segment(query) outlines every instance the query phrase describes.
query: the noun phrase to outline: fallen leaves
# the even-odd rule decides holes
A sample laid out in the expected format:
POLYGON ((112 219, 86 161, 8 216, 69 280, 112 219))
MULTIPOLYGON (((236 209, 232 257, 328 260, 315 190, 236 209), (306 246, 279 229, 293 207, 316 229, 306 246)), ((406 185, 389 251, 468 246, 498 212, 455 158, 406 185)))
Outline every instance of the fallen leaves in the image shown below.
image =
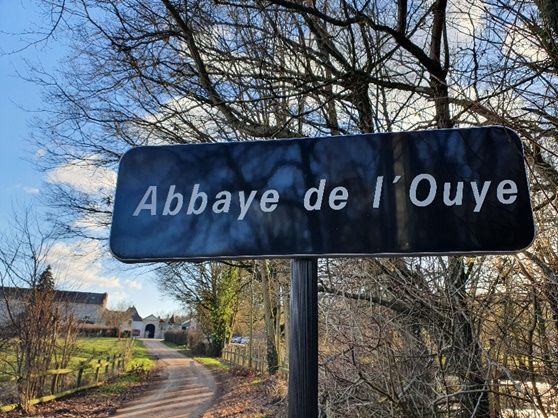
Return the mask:
MULTIPOLYGON (((145 379, 144 380, 129 384, 127 390, 123 391, 115 391, 107 393, 104 387, 92 390, 82 392, 54 401, 37 405, 33 413, 32 417, 37 418, 65 417, 96 418, 103 418, 108 417, 114 414, 118 407, 124 403, 141 395, 147 388, 149 384, 149 380, 145 379)), ((6 418, 30 417, 29 415, 20 410, 16 410, 6 414, 6 418)))
POLYGON ((287 386, 285 382, 275 377, 268 377, 243 368, 233 368, 227 371, 216 371, 219 384, 219 395, 212 407, 202 416, 205 418, 250 417, 281 417, 286 416, 286 404, 287 386))

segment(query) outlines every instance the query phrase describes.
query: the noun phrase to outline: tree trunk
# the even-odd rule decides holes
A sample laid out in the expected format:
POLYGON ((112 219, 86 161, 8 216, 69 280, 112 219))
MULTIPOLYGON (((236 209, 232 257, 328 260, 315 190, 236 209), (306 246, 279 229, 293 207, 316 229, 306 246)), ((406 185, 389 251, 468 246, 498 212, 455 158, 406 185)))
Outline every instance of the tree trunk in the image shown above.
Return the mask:
MULTIPOLYGON (((453 331, 454 367, 459 378, 462 392, 459 396, 461 407, 460 416, 464 418, 475 417, 490 417, 489 396, 489 381, 482 364, 481 355, 482 351, 474 332, 472 314, 467 305, 466 296, 466 288, 467 278, 462 257, 451 257, 448 266, 447 289, 448 305, 453 307, 451 321, 453 325, 453 331)), ((430 58, 438 63, 440 70, 435 74, 431 74, 430 79, 435 107, 436 126, 441 129, 453 127, 449 105, 448 90, 446 76, 449 64, 449 52, 446 29, 446 16, 447 0, 437 0, 433 5, 432 11, 433 15, 432 32, 430 47, 430 58), (442 46, 444 51, 444 62, 442 66, 442 46)))
POLYGON ((472 313, 467 305, 465 288, 468 278, 465 270, 463 257, 451 257, 448 267, 449 271, 448 284, 448 302, 453 308, 451 314, 453 341, 453 366, 460 381, 460 394, 458 398, 461 405, 459 417, 464 418, 474 417, 479 418, 490 418, 489 389, 490 381, 482 362, 481 354, 482 350, 476 337, 473 325, 472 313))
POLYGON ((261 280, 264 309, 265 330, 266 338, 266 347, 268 370, 270 374, 275 374, 277 371, 279 366, 278 361, 278 352, 276 344, 276 336, 274 310, 274 304, 271 298, 271 287, 267 265, 267 261, 258 261, 256 268, 261 280))

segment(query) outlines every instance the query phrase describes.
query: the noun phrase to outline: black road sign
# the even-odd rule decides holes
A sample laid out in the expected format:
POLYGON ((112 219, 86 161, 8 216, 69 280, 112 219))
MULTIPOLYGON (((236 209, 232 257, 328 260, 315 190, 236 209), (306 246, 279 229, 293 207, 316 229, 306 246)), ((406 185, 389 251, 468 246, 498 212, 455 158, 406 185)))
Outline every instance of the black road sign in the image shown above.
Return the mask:
POLYGON ((120 163, 110 242, 114 256, 125 262, 190 259, 197 260, 216 258, 447 254, 514 252, 527 247, 534 239, 534 227, 521 143, 514 131, 500 127, 488 127, 286 140, 145 147, 138 147, 126 152, 120 163))

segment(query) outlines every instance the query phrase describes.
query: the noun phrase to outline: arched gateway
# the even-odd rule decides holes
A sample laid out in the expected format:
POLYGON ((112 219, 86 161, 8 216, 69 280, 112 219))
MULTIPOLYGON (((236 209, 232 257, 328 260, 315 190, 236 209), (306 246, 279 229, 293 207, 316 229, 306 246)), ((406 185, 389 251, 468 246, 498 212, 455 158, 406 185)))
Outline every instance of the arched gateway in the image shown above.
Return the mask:
POLYGON ((144 334, 146 338, 154 338, 155 334, 155 325, 151 324, 147 324, 145 328, 145 332, 144 334))

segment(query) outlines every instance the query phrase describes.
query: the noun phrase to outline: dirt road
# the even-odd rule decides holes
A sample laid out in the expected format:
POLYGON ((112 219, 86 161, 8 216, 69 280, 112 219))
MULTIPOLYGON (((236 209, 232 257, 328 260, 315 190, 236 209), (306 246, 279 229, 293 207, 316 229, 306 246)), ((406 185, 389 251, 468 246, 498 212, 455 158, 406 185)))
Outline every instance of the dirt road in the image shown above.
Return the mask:
POLYGON ((114 416, 121 418, 148 418, 152 417, 161 418, 191 418, 200 416, 209 406, 216 390, 215 380, 209 371, 191 359, 187 358, 156 340, 144 340, 145 345, 153 356, 157 358, 162 371, 154 384, 153 389, 149 390, 141 397, 120 408, 114 416))

